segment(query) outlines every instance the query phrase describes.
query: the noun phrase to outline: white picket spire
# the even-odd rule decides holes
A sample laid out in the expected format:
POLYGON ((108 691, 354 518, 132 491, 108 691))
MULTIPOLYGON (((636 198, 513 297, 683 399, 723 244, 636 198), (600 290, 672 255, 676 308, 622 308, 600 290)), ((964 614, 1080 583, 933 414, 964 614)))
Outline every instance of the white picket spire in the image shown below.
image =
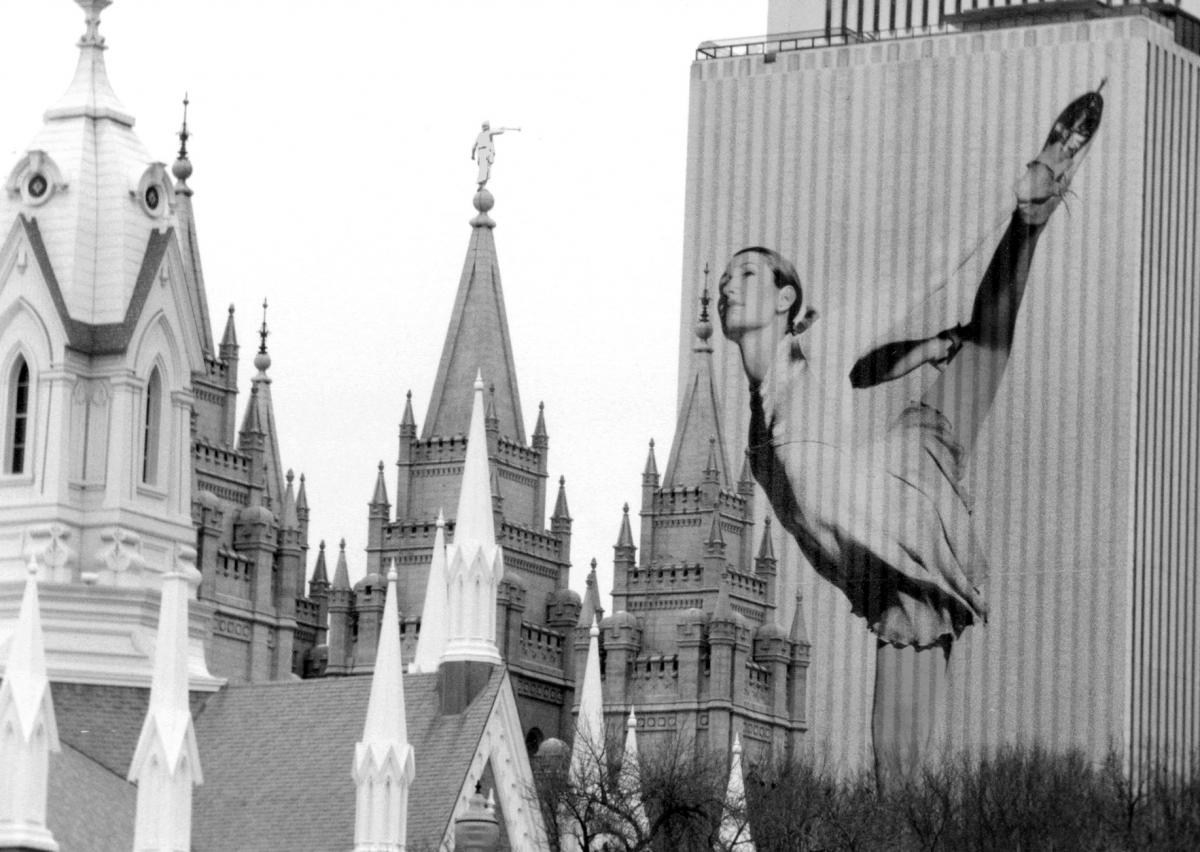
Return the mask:
POLYGON ((501 660, 495 641, 496 604, 498 585, 503 576, 502 550, 496 545, 490 471, 488 459, 482 374, 478 374, 474 386, 474 399, 453 540, 447 551, 447 596, 449 631, 441 662, 474 661, 498 664, 501 660))
POLYGON ((192 799, 192 788, 203 780, 189 702, 188 659, 189 633, 189 601, 201 578, 195 567, 195 550, 180 544, 175 557, 175 565, 162 579, 159 620, 154 653, 154 667, 148 709, 128 775, 138 785, 133 852, 187 852, 190 848, 192 799))
POLYGON ((720 848, 729 852, 755 852, 755 847, 749 826, 742 769, 742 756, 743 750, 738 736, 735 732, 732 752, 730 772, 719 831, 720 848))
POLYGON ((634 709, 631 705, 626 724, 626 735, 619 779, 619 786, 622 801, 626 804, 627 811, 640 832, 643 840, 649 836, 649 824, 644 805, 641 783, 640 762, 636 736, 637 721, 634 709))
POLYGON ((448 633, 447 570, 447 555, 444 530, 445 524, 443 513, 439 510, 436 525, 436 531, 416 651, 408 671, 431 673, 436 671, 447 642, 448 633))
POLYGON ((50 752, 60 751, 56 722, 46 668, 36 578, 38 567, 35 559, 31 558, 21 605, 11 638, 0 690, 0 733, 11 726, 13 736, 0 735, 0 848, 15 848, 56 852, 59 847, 45 823, 50 752))
POLYGON ((598 623, 594 617, 589 633, 589 644, 580 694, 580 699, 572 749, 569 780, 578 786, 595 783, 600 771, 600 763, 603 759, 605 740, 602 688, 599 655, 599 630, 598 623))
POLYGON ((408 795, 415 773, 413 747, 408 743, 397 600, 397 575, 393 559, 387 577, 387 592, 362 740, 356 744, 353 775, 356 786, 355 852, 403 852, 406 841, 408 795))

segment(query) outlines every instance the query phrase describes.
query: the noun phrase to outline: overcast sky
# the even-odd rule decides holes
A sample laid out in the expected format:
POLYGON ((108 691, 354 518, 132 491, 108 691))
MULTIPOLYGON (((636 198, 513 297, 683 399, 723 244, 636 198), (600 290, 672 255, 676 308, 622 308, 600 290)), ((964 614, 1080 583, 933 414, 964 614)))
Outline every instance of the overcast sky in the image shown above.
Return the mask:
MULTIPOLYGON (((218 338, 229 302, 237 305, 243 391, 247 390, 262 298, 268 296, 273 392, 284 464, 308 475, 312 540, 347 538, 352 576, 363 572, 367 513, 379 459, 386 463, 389 493, 394 499, 397 428, 408 388, 422 425, 469 237, 476 167, 468 155, 481 120, 524 129, 498 138, 493 178, 495 233, 527 429, 545 400, 553 481, 565 474, 574 524, 572 585, 581 590, 589 559, 599 559, 603 593, 611 591, 611 562, 623 501, 636 508, 648 438, 658 439, 662 466, 673 433, 689 68, 696 45, 706 39, 755 35, 765 30, 766 0, 611 0, 607 2, 367 2, 118 0, 101 16, 109 76, 148 150, 169 165, 175 156, 183 92, 190 92, 194 203, 209 301, 218 338)), ((0 55, 0 151, 11 169, 72 77, 84 13, 70 0, 7 0, 0 9, 6 44, 0 55)))

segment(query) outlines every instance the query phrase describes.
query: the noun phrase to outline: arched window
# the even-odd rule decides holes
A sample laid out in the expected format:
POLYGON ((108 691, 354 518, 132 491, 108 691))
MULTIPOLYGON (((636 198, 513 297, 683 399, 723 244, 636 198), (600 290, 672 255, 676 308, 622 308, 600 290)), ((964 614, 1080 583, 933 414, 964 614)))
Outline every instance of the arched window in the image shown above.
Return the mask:
POLYGON ((12 369, 9 395, 8 444, 5 472, 15 474, 25 473, 26 468, 26 455, 29 427, 29 405, 30 375, 28 364, 22 356, 18 358, 12 369))
POLYGON ((159 371, 156 366, 152 371, 147 386, 144 425, 142 480, 145 484, 154 485, 158 483, 158 465, 161 418, 162 384, 159 371))

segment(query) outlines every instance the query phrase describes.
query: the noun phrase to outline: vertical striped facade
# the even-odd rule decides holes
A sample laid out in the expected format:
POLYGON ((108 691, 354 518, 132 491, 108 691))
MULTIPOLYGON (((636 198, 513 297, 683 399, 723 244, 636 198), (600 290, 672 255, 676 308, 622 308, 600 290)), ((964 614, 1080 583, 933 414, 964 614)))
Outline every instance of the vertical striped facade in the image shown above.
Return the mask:
MULTIPOLYGON (((1012 188, 1066 104, 1106 79, 1104 121, 1063 205, 1055 212, 1038 245, 1005 378, 969 462, 966 485, 973 496, 973 524, 989 565, 982 587, 990 609, 988 624, 967 629, 952 653, 950 698, 940 723, 951 749, 1015 742, 1082 747, 1096 756, 1113 749, 1166 749, 1178 759, 1198 741, 1195 605, 1197 434, 1196 363, 1197 155, 1198 58, 1175 45, 1171 31, 1146 17, 1131 17, 960 33, 695 62, 692 69, 680 347, 681 383, 691 374, 689 332, 706 262, 719 271, 735 250, 757 244, 777 249, 796 264, 808 302, 820 312, 811 358, 835 365, 881 342, 934 333, 969 317, 972 295, 1014 205, 1012 188)), ((817 755, 852 767, 868 760, 875 642, 840 592, 814 574, 790 539, 780 555, 780 602, 802 591, 812 643, 808 718, 817 755)), ((929 366, 898 381, 857 393, 842 416, 856 442, 878 433, 938 375, 929 366)), ((749 422, 748 388, 737 349, 716 334, 713 369, 736 461, 745 445, 749 422)))

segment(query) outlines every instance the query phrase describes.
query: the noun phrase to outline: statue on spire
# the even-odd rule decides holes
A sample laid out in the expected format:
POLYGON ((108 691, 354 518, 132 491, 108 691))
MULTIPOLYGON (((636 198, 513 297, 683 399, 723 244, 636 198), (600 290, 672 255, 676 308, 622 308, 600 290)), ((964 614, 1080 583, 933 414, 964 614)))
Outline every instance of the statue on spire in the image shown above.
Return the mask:
POLYGON ((479 189, 483 189, 490 177, 491 166, 495 158, 495 153, 493 137, 508 131, 520 131, 520 128, 503 127, 492 130, 488 121, 483 121, 481 131, 477 136, 470 155, 478 163, 478 171, 477 180, 479 189))

